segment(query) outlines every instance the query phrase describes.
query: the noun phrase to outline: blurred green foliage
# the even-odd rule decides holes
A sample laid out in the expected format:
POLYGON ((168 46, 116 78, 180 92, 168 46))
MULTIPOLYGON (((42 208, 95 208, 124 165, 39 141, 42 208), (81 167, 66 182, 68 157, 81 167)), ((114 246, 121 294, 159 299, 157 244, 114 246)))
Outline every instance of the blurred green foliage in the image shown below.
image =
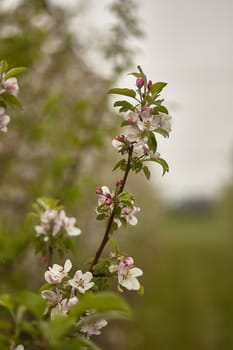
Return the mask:
MULTIPOLYGON (((60 6, 59 2, 46 0, 22 0, 11 6, 0 5, 0 35, 1 39, 0 56, 7 60, 10 66, 26 66, 28 70, 20 80, 20 98, 24 106, 23 112, 10 111, 12 121, 8 133, 0 137, 0 159, 1 163, 0 184, 0 209, 1 213, 0 234, 1 249, 0 254, 0 271, 5 280, 0 289, 4 291, 28 284, 27 265, 32 269, 37 267, 31 264, 33 256, 29 248, 34 234, 25 219, 33 203, 37 197, 44 195, 59 199, 75 217, 81 196, 88 196, 90 184, 94 185, 94 176, 101 160, 101 149, 105 149, 106 138, 112 135, 116 127, 116 120, 108 105, 106 93, 110 85, 116 77, 113 58, 109 57, 106 63, 112 66, 112 72, 107 79, 97 67, 91 67, 86 63, 85 50, 79 36, 78 26, 74 34, 69 28, 74 17, 82 16, 81 6, 82 1, 77 2, 77 6, 71 11, 70 7, 60 6), (21 268, 15 268, 15 261, 21 268)), ((133 21, 135 11, 131 10, 122 17, 119 13, 115 13, 115 25, 121 26, 121 21, 127 21, 127 16, 133 21)), ((105 45, 105 52, 110 42, 112 47, 117 44, 119 37, 109 38, 103 34, 103 41, 105 45)), ((133 28, 124 30, 124 43, 125 39, 136 34, 136 21, 133 28)), ((123 43, 118 52, 124 64, 119 71, 123 71, 127 66, 123 58, 126 54, 123 43)), ((111 2, 117 8, 119 0, 111 2)))

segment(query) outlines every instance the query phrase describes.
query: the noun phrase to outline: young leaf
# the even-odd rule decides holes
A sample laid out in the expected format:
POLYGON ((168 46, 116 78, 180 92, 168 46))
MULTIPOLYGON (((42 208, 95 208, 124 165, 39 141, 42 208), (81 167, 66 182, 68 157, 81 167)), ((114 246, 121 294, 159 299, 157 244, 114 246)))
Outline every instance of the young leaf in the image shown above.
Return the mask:
POLYGON ((151 84, 150 91, 153 94, 151 95, 156 95, 168 84, 164 82, 158 82, 156 83, 152 85, 151 84))
POLYGON ((61 314, 57 314, 54 318, 54 319, 48 322, 41 322, 41 324, 40 325, 43 333, 48 340, 50 344, 50 345, 54 346, 59 345, 59 343, 64 336, 68 334, 72 327, 75 322, 75 318, 69 315, 67 316, 61 314))
POLYGON ((8 67, 8 64, 6 60, 2 60, 0 63, 0 74, 5 73, 3 72, 7 71, 8 67))
POLYGON ((127 101, 123 100, 121 101, 117 101, 114 103, 114 107, 123 107, 119 110, 122 112, 130 110, 134 111, 134 106, 127 101))
POLYGON ((117 94, 126 96, 134 98, 136 97, 136 92, 134 90, 125 88, 113 88, 108 91, 108 94, 117 94))
POLYGON ((114 171, 118 168, 122 169, 120 170, 124 170, 124 169, 126 166, 126 161, 127 160, 123 159, 121 160, 118 162, 117 162, 112 171, 114 171))
POLYGON ((2 95, 1 93, 1 99, 12 107, 20 107, 18 108, 23 109, 23 107, 20 101, 14 96, 6 92, 5 91, 2 95))
POLYGON ((160 134, 164 136, 165 137, 169 137, 169 133, 165 130, 161 128, 157 128, 155 131, 155 132, 160 134))
POLYGON ((17 75, 22 73, 26 71, 28 69, 25 67, 16 67, 18 68, 13 68, 9 70, 6 74, 4 78, 4 80, 6 80, 17 75))
POLYGON ((70 309, 70 313, 71 317, 75 316, 78 320, 82 314, 87 310, 93 309, 97 311, 95 312, 115 311, 119 311, 125 315, 126 317, 130 318, 130 311, 129 307, 126 303, 123 298, 116 294, 115 294, 108 292, 101 292, 97 294, 87 293, 81 298, 79 302, 70 309))
POLYGON ((141 73, 133 72, 132 73, 128 73, 128 75, 131 75, 137 78, 143 77, 141 73))
POLYGON ((153 110, 153 114, 159 114, 159 112, 161 112, 167 114, 168 114, 168 111, 166 107, 161 105, 160 106, 156 106, 153 110))
POLYGON ((153 153, 155 153, 157 149, 157 141, 153 132, 150 132, 149 134, 148 141, 148 145, 151 151, 152 149, 153 153))
POLYGON ((150 172, 149 168, 147 166, 143 166, 143 171, 148 181, 149 180, 150 180, 151 173, 150 172))
POLYGON ((16 302, 23 305, 37 318, 41 318, 45 309, 45 300, 42 299, 40 295, 37 294, 27 290, 22 290, 24 291, 20 291, 15 297, 16 302))
POLYGON ((163 175, 167 172, 169 172, 169 166, 168 164, 164 159, 160 158, 153 158, 153 159, 151 158, 150 160, 160 164, 161 165, 163 169, 163 174, 161 175, 163 175))

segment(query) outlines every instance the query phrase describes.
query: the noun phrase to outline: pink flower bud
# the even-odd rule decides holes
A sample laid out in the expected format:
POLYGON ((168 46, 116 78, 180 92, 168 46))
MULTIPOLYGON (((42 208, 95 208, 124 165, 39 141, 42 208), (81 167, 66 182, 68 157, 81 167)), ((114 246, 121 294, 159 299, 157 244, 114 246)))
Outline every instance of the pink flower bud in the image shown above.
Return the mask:
POLYGON ((123 179, 118 179, 116 183, 116 185, 117 187, 122 185, 123 183, 123 179))
POLYGON ((101 187, 97 186, 99 187, 96 187, 96 194, 100 195, 101 193, 102 195, 102 191, 101 187))
POLYGON ((123 262, 126 268, 127 267, 132 266, 134 263, 134 261, 132 257, 125 257, 123 260, 123 262))
POLYGON ((147 86, 148 90, 150 90, 150 89, 153 84, 151 80, 149 80, 147 86))
POLYGON ((121 134, 119 135, 117 135, 115 139, 118 141, 123 142, 125 141, 125 135, 121 134))
POLYGON ((110 198, 111 200, 112 197, 110 193, 107 193, 105 194, 106 198, 110 198))
POLYGON ((105 202, 106 205, 111 205, 112 203, 112 199, 111 198, 107 198, 105 202))
POLYGON ((144 78, 140 77, 142 78, 137 78, 136 81, 136 85, 138 88, 142 88, 144 84, 144 78))

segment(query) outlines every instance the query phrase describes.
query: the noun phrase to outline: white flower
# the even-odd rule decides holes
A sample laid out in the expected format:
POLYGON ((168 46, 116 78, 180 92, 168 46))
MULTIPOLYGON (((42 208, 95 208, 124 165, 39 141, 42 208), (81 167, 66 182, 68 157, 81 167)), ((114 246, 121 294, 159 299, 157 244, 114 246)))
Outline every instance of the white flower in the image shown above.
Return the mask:
POLYGON ((51 232, 53 236, 55 236, 60 232, 62 228, 64 229, 68 236, 76 236, 81 234, 81 230, 77 227, 76 226, 75 227, 76 219, 72 217, 67 217, 65 211, 63 210, 60 211, 52 209, 46 209, 41 215, 40 222, 41 220, 40 225, 35 226, 35 228, 37 235, 45 234, 45 235, 50 233, 51 232))
POLYGON ((140 208, 133 206, 132 208, 130 207, 124 206, 121 211, 121 217, 125 219, 128 223, 132 225, 136 225, 138 221, 135 215, 136 213, 140 211, 140 208))
POLYGON ((5 114, 5 109, 2 107, 0 107, 0 131, 4 132, 4 133, 8 131, 7 126, 10 121, 10 117, 9 116, 5 114))
POLYGON ((3 82, 3 88, 10 94, 16 96, 18 95, 19 88, 17 80, 17 78, 13 77, 8 79, 4 81, 3 82))
POLYGON ((113 139, 112 142, 113 147, 117 149, 118 152, 121 151, 124 146, 124 143, 116 139, 113 139))
POLYGON ((136 267, 131 268, 125 267, 122 266, 119 270, 118 275, 118 283, 122 286, 129 290, 139 290, 140 288, 140 284, 136 278, 143 275, 143 271, 140 269, 136 267))
POLYGON ((58 289, 56 294, 53 290, 45 290, 41 292, 41 297, 47 301, 48 302, 48 306, 54 306, 58 304, 62 299, 62 295, 58 289))
POLYGON ((14 350, 24 350, 24 346, 21 344, 20 344, 13 349, 14 350))
POLYGON ((53 318, 58 314, 62 314, 66 315, 71 307, 76 304, 77 304, 78 300, 79 299, 75 296, 72 296, 74 297, 64 299, 55 306, 51 311, 51 319, 55 319, 53 318))
POLYGON ((35 226, 35 229, 37 233, 37 235, 50 233, 49 232, 51 230, 54 237, 59 231, 61 227, 61 223, 60 223, 57 210, 47 209, 41 214, 41 219, 40 217, 41 222, 40 225, 35 226))
POLYGON ((57 264, 53 264, 53 266, 48 268, 50 269, 45 272, 45 279, 48 283, 53 284, 61 283, 64 278, 68 276, 68 272, 71 270, 72 266, 72 264, 70 260, 68 259, 65 261, 64 268, 61 266, 57 264))
MULTIPOLYGON (((89 324, 84 325, 81 327, 81 331, 82 333, 86 333, 87 337, 89 337, 93 335, 97 335, 101 334, 100 329, 101 329, 107 325, 107 321, 103 319, 101 319, 97 321, 89 324)), ((85 319, 84 317, 83 319, 85 319)))
POLYGON ((83 274, 81 270, 79 270, 75 272, 74 278, 69 280, 69 283, 73 288, 78 290, 79 292, 83 294, 88 290, 94 286, 94 282, 90 282, 93 277, 92 273, 88 271, 89 272, 84 273, 83 274))
POLYGON ((98 195, 98 205, 106 204, 107 206, 112 207, 112 199, 113 195, 110 191, 108 187, 104 185, 100 189, 100 193, 98 195))
POLYGON ((171 118, 170 116, 164 113, 160 113, 160 114, 157 118, 159 122, 159 125, 161 128, 169 133, 171 130, 171 121, 170 123, 171 118))
POLYGON ((65 230, 69 237, 70 236, 77 236, 81 234, 81 230, 77 227, 74 226, 76 222, 76 218, 71 217, 67 217, 64 210, 61 210, 59 214, 59 219, 60 221, 62 226, 65 230))
MULTIPOLYGON (((142 270, 136 267, 133 267, 134 261, 132 257, 128 257, 120 256, 122 257, 118 258, 118 263, 109 266, 109 271, 114 274, 117 274, 119 286, 122 286, 129 290, 139 290, 140 288, 140 284, 137 279, 137 277, 141 276, 144 272, 142 270)), ((123 289, 119 288, 120 292, 121 291, 123 289)))

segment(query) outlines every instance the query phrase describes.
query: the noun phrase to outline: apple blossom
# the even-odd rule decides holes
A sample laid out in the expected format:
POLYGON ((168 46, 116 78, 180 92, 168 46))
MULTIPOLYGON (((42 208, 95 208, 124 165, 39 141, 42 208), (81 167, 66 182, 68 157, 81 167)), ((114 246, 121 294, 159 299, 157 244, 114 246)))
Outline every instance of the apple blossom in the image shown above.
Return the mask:
MULTIPOLYGON (((96 335, 100 335, 101 333, 100 329, 101 329, 106 326, 107 326, 107 321, 103 319, 101 319, 94 322, 88 323, 82 326, 80 330, 81 332, 86 334, 88 339, 91 336, 96 335)), ((82 320, 85 320, 85 318, 82 318, 82 320)))
POLYGON ((24 346, 21 344, 20 344, 16 346, 13 350, 24 350, 24 346))
MULTIPOLYGON (((125 257, 121 256, 123 257, 119 257, 117 263, 110 265, 109 270, 112 274, 117 274, 119 287, 120 286, 124 286, 123 287, 129 290, 139 290, 140 288, 140 284, 137 279, 137 277, 142 276, 143 272, 140 268, 134 267, 133 266, 134 262, 133 258, 129 257, 125 257)), ((121 291, 121 288, 118 289, 121 291)))
POLYGON ((75 296, 72 297, 63 299, 63 300, 58 303, 57 304, 53 309, 52 307, 51 314, 51 319, 54 319, 55 316, 59 314, 61 314, 66 315, 72 306, 78 303, 78 298, 75 296))
POLYGON ((160 127, 169 133, 171 130, 171 122, 170 124, 171 117, 168 115, 164 113, 160 113, 158 117, 159 121, 160 127))
POLYGON ((59 290, 57 288, 55 293, 54 291, 49 289, 50 290, 43 290, 41 293, 41 297, 47 301, 49 307, 57 305, 60 301, 61 302, 63 296, 59 290))
POLYGON ((82 294, 83 294, 88 290, 94 286, 94 282, 90 282, 93 277, 92 273, 88 271, 89 272, 84 273, 83 274, 81 270, 79 270, 75 272, 74 278, 69 280, 69 284, 75 289, 76 289, 82 294))
POLYGON ((10 94, 14 96, 17 96, 18 94, 19 88, 17 78, 13 77, 12 77, 8 79, 4 81, 3 81, 2 85, 4 90, 6 91, 10 94))
POLYGON ((45 280, 50 284, 57 284, 62 282, 64 278, 66 278, 68 277, 68 273, 71 269, 72 268, 72 264, 70 260, 68 259, 65 261, 64 268, 61 266, 57 264, 53 264, 53 266, 48 268, 48 269, 45 273, 45 280))
POLYGON ((67 217, 64 210, 61 210, 59 214, 59 219, 61 223, 61 225, 65 230, 68 236, 77 236, 81 234, 81 230, 77 227, 75 227, 76 222, 76 218, 72 217, 67 217))
POLYGON ((7 126, 10 121, 10 117, 9 116, 5 114, 5 108, 1 107, 0 108, 0 131, 4 132, 5 134, 8 131, 7 126))
POLYGON ((44 212, 41 213, 40 220, 40 225, 36 225, 35 228, 37 235, 38 236, 43 234, 45 235, 52 234, 52 236, 57 236, 55 235, 60 234, 62 229, 63 229, 68 236, 76 236, 81 234, 81 230, 77 227, 75 226, 76 222, 76 219, 72 217, 67 217, 65 211, 63 210, 58 210, 46 208, 44 212))

